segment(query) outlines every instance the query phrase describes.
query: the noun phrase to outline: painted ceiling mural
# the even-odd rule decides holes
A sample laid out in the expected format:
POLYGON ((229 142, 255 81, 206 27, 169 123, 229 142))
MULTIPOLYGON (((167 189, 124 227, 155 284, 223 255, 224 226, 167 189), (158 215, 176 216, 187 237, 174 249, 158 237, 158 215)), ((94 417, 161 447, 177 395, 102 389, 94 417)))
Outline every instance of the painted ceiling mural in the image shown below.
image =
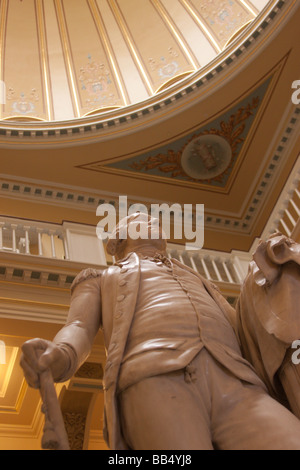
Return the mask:
POLYGON ((121 174, 133 174, 154 179, 170 179, 176 184, 185 182, 203 185, 215 188, 226 188, 230 177, 242 153, 247 137, 252 129, 256 118, 260 110, 272 78, 269 77, 253 91, 220 116, 184 137, 161 147, 143 154, 119 160, 115 162, 108 161, 94 162, 79 167, 96 171, 111 171, 121 174))
POLYGON ((6 103, 0 106, 0 119, 23 120, 59 121, 77 118, 93 113, 122 107, 148 99, 165 87, 195 72, 213 60, 226 46, 229 40, 244 27, 254 20, 269 1, 264 0, 62 0, 2 0, 0 6, 0 78, 6 85, 6 103))

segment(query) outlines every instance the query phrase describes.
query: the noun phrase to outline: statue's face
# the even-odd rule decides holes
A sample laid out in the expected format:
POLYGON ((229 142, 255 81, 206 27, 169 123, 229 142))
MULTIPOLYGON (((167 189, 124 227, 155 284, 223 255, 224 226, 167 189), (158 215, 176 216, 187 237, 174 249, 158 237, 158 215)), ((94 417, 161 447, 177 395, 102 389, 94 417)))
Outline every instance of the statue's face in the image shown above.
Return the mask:
POLYGON ((116 228, 116 233, 113 235, 121 239, 117 240, 115 255, 117 259, 123 258, 127 253, 139 251, 146 247, 152 247, 159 251, 165 251, 166 247, 166 237, 160 226, 158 219, 149 216, 149 215, 141 213, 137 213, 122 219, 116 228))

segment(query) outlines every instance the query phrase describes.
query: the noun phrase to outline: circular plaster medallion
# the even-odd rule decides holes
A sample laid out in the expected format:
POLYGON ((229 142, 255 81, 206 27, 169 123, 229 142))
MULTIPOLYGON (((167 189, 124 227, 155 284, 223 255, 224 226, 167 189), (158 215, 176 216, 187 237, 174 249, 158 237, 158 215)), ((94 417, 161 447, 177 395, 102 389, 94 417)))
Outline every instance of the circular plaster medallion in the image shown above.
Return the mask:
POLYGON ((181 165, 186 174, 192 178, 202 180, 211 179, 223 173, 231 161, 232 153, 231 147, 226 139, 218 135, 209 134, 207 135, 203 135, 194 139, 187 145, 182 154, 181 159, 181 165))

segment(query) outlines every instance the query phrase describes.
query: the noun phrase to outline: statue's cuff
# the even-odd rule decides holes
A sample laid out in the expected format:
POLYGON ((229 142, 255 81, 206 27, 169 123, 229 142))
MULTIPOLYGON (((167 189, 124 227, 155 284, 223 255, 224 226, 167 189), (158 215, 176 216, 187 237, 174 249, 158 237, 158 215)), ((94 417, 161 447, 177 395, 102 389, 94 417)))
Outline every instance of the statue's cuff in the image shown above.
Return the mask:
POLYGON ((72 346, 68 344, 64 343, 59 343, 61 344, 57 344, 57 345, 65 356, 65 359, 66 367, 58 377, 54 377, 55 382, 64 382, 68 380, 73 376, 77 369, 78 365, 78 361, 76 353, 72 346))

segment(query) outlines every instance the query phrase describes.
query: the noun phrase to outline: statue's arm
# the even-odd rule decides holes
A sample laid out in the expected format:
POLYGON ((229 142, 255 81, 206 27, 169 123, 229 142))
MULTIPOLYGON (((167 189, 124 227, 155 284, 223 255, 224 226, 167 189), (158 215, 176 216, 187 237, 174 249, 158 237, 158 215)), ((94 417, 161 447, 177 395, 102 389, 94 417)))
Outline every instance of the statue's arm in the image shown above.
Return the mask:
POLYGON ((69 312, 65 326, 59 331, 53 340, 53 343, 64 350, 67 354, 69 358, 69 363, 66 371, 60 379, 60 381, 64 381, 71 377, 85 360, 90 353, 94 339, 101 325, 101 303, 100 282, 99 277, 93 277, 76 284, 72 293, 69 312))

